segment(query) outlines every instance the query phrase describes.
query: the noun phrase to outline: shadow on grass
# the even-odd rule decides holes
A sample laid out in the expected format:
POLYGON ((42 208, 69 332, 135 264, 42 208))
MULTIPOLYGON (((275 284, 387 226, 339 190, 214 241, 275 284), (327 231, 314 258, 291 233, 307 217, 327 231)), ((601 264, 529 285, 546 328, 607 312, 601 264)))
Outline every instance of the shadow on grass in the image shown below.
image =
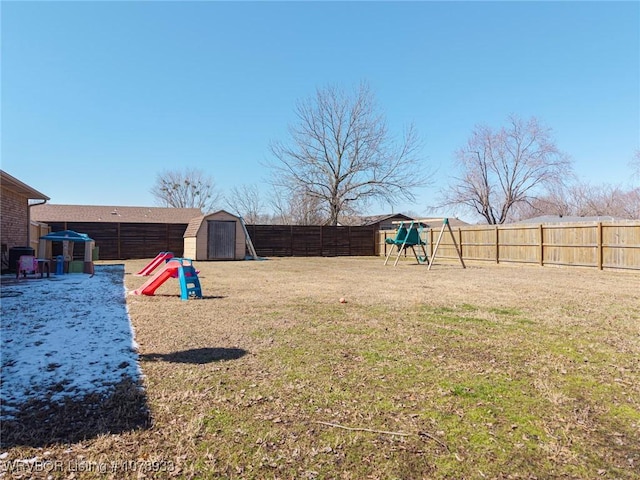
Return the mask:
POLYGON ((153 353, 140 355, 140 360, 153 361, 161 361, 175 363, 181 363, 204 364, 222 361, 235 360, 240 358, 248 353, 246 350, 238 348, 200 348, 181 351, 165 354, 159 354, 153 353))
POLYGON ((146 395, 140 384, 128 377, 115 386, 114 392, 108 396, 92 394, 79 398, 68 397, 59 402, 52 401, 50 397, 54 392, 41 399, 31 400, 19 406, 10 419, 3 419, 0 440, 0 445, 2 449, 19 446, 40 447, 62 443, 74 443, 106 434, 116 434, 134 430, 148 428, 151 424, 151 416, 146 395))

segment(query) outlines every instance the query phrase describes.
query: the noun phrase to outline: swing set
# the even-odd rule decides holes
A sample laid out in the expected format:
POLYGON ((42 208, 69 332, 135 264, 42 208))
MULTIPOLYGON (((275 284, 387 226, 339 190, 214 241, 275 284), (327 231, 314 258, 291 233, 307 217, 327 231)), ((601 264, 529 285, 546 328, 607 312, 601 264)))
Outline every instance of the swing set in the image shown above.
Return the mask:
POLYGON ((387 238, 384 243, 392 245, 385 259, 384 265, 386 265, 395 248, 397 251, 397 255, 394 264, 396 266, 402 253, 410 247, 419 264, 427 263, 429 271, 433 264, 444 233, 446 228, 449 233, 462 267, 466 268, 461 251, 457 243, 448 218, 444 218, 442 226, 430 259, 427 254, 426 247, 427 243, 422 238, 423 225, 419 222, 411 221, 406 226, 404 221, 400 222, 396 234, 395 238, 387 238), (419 255, 415 248, 421 249, 423 255, 419 255))

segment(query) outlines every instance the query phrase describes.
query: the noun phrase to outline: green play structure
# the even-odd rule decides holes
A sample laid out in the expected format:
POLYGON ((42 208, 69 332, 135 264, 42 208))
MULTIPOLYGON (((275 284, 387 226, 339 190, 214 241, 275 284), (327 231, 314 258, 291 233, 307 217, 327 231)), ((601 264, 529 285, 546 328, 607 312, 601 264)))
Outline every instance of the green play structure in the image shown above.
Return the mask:
POLYGON ((396 266, 402 253, 411 248, 416 260, 421 264, 429 261, 425 245, 427 244, 421 239, 422 228, 422 224, 411 221, 406 226, 404 221, 399 224, 395 238, 386 238, 385 243, 392 245, 386 257, 384 265, 386 265, 392 253, 397 249, 397 255, 394 264, 396 266), (422 249, 422 256, 418 255, 416 248, 422 249))

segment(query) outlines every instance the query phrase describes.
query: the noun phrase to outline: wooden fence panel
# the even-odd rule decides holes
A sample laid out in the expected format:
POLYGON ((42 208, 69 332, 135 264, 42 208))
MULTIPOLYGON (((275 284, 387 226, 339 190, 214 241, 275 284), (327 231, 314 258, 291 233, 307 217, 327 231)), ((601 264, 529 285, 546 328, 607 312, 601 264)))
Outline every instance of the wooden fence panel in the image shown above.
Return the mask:
MULTIPOLYGON (((378 229, 374 226, 364 226, 360 227, 348 227, 348 236, 349 242, 348 247, 348 255, 353 256, 368 256, 376 254, 376 241, 378 229)), ((344 254, 347 250, 339 250, 339 255, 344 254)), ((346 248, 346 241, 342 246, 342 248, 346 248)))
POLYGON ((321 256, 322 250, 322 226, 297 226, 293 225, 291 229, 292 256, 321 256))
POLYGON ((291 226, 283 225, 247 225, 248 231, 255 249, 258 256, 267 257, 271 257, 292 256, 291 226))
POLYGON ((376 228, 371 226, 362 227, 275 225, 248 225, 246 226, 257 254, 264 257, 279 256, 371 256, 376 255, 376 228))
MULTIPOLYGON (((462 232, 462 251, 463 257, 473 260, 492 261, 496 261, 496 228, 492 226, 474 228, 473 230, 467 229, 455 229, 454 233, 462 232)), ((450 253, 452 257, 457 253, 452 249, 450 253)))
POLYGON ((180 258, 183 254, 184 244, 182 236, 187 225, 179 229, 181 232, 178 240, 175 234, 171 236, 172 230, 170 224, 120 223, 120 250, 122 258, 154 258, 159 252, 170 251, 176 256, 180 258))
MULTIPOLYGON (((269 225, 247 225, 247 229, 258 255, 263 257, 278 256, 375 256, 375 246, 377 230, 374 226, 356 227, 269 225)), ((184 234, 187 224, 166 224, 99 222, 52 222, 48 224, 52 231, 71 230, 86 234, 94 240, 99 250, 99 259, 106 260, 152 258, 162 251, 171 251, 176 256, 182 256, 184 251, 184 234)))
POLYGON ((529 226, 516 228, 499 228, 499 255, 498 260, 501 262, 527 263, 539 263, 540 241, 539 234, 539 230, 537 226, 529 226))
MULTIPOLYGON (((429 239, 430 248, 428 248, 429 255, 431 258, 437 245, 437 256, 443 258, 458 258, 451 234, 447 228, 443 229, 429 229, 431 230, 428 235, 429 239)), ((457 242, 459 243, 459 230, 453 230, 457 242)))
MULTIPOLYGON (((99 248, 99 258, 110 260, 121 259, 118 255, 118 223, 86 222, 49 222, 52 232, 64 230, 72 230, 77 232, 86 234, 95 241, 95 245, 99 248)), ((57 250, 58 246, 54 244, 53 256, 57 255, 61 253, 61 246, 59 251, 57 250)))
POLYGON ((155 257, 160 251, 171 251, 176 256, 182 256, 184 249, 183 234, 188 224, 160 224, 138 223, 98 222, 50 222, 51 231, 70 230, 86 234, 95 241, 95 245, 99 250, 99 259, 104 260, 117 260, 155 257))
POLYGON ((350 227, 331 227, 323 226, 321 234, 321 247, 320 256, 346 256, 350 255, 351 237, 350 227))
POLYGON ((602 224, 602 268, 609 268, 640 269, 640 226, 626 225, 616 225, 602 224))
MULTIPOLYGON (((40 255, 39 248, 39 238, 46 235, 50 232, 50 228, 48 224, 32 221, 30 221, 29 240, 30 238, 30 247, 33 248, 36 255, 40 255)), ((51 252, 41 252, 46 257, 51 257, 51 252)))
POLYGON ((597 267, 598 229, 597 224, 574 224, 572 225, 543 225, 543 244, 544 254, 543 263, 546 265, 559 265, 586 266, 597 267))

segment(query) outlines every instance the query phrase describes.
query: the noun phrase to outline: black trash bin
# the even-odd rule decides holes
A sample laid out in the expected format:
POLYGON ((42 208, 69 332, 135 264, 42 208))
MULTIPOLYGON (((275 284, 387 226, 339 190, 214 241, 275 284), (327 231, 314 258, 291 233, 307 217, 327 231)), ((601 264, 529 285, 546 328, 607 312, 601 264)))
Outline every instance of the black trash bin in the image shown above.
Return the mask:
POLYGON ((9 249, 9 267, 8 271, 11 273, 17 273, 17 265, 21 255, 28 255, 35 256, 35 250, 30 247, 13 247, 9 249))

